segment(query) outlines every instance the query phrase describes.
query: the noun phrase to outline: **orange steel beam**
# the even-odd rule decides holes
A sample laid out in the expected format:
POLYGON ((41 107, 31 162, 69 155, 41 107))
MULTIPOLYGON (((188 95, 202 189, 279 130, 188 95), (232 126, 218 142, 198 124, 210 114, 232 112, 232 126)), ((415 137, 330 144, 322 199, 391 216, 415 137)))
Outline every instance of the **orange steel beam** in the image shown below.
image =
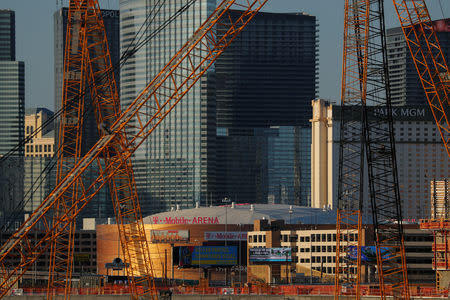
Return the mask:
MULTIPOLYGON (((83 92, 85 88, 86 63, 85 32, 83 24, 85 16, 86 3, 79 1, 71 1, 69 6, 65 48, 64 59, 62 114, 60 122, 58 145, 60 149, 58 155, 56 184, 58 184, 71 170, 73 166, 80 157, 81 150, 84 104, 83 92)), ((48 299, 52 299, 54 289, 64 287, 66 295, 70 291, 73 265, 73 248, 75 229, 75 219, 73 219, 67 227, 61 228, 59 238, 55 230, 53 234, 50 255, 48 287, 48 299)), ((65 210, 72 205, 73 201, 78 195, 83 182, 79 179, 76 185, 67 190, 57 202, 53 214, 53 224, 58 224, 60 217, 64 215, 65 210)))
MULTIPOLYGON (((4 296, 13 285, 48 247, 53 240, 52 232, 57 231, 56 236, 61 235, 61 228, 65 228, 78 214, 95 195, 116 173, 160 123, 173 109, 196 82, 202 77, 217 58, 243 29, 268 0, 254 0, 235 3, 235 0, 223 0, 211 15, 161 71, 117 119, 110 127, 110 134, 102 136, 84 157, 78 161, 71 171, 58 185, 22 225, 0 249, 0 296, 4 296), (60 219, 60 224, 52 224, 48 212, 53 209, 56 202, 69 188, 73 186, 87 168, 111 145, 117 145, 117 141, 126 128, 131 129, 127 140, 121 142, 125 142, 123 155, 114 160, 109 162, 99 171, 99 175, 94 182, 83 190, 82 197, 78 198, 60 219), (42 239, 33 243, 27 234, 38 224, 44 228, 46 233, 42 239), (243 11, 237 20, 232 18, 226 14, 234 6, 243 11), (222 37, 218 38, 215 32, 215 27, 219 24, 227 28, 226 32, 222 37), (15 265, 8 264, 8 258, 19 255, 20 263, 15 265), (132 128, 129 121, 136 121, 132 128), (227 18, 227 22, 220 21, 227 18)), ((121 225, 127 228, 137 224, 121 225)))
POLYGON ((450 90, 450 72, 435 32, 431 18, 424 0, 393 0, 394 5, 409 49, 429 104, 446 150, 450 159, 450 102, 449 98, 450 90))

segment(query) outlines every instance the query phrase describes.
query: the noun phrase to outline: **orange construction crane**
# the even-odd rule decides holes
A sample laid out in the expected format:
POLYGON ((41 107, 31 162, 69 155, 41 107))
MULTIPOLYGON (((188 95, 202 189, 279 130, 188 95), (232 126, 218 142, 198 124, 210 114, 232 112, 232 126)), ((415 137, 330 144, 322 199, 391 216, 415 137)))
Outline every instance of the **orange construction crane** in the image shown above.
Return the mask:
MULTIPOLYGON (((84 109, 84 98, 87 82, 89 83, 100 138, 108 134, 108 129, 120 114, 120 104, 103 21, 97 0, 71 0, 69 5, 64 62, 62 113, 60 125, 59 143, 61 150, 58 160, 57 184, 70 173, 73 166, 81 157, 82 128, 84 109)), ((137 285, 143 284, 149 288, 143 294, 150 293, 154 290, 152 267, 131 165, 131 160, 121 158, 126 140, 126 135, 122 130, 103 151, 102 158, 106 164, 115 164, 124 161, 108 182, 110 189, 125 261, 138 263, 130 264, 126 270, 132 293, 137 295, 137 285), (140 280, 133 279, 140 275, 140 280), (123 238, 129 235, 129 239, 123 238)), ((48 299, 52 298, 54 290, 64 286, 67 299, 70 293, 73 261, 73 246, 75 226, 75 218, 66 226, 61 225, 60 219, 73 204, 84 188, 83 179, 79 178, 75 184, 58 199, 53 216, 53 224, 62 227, 60 231, 53 231, 48 284, 48 299)), ((98 167, 101 168, 100 159, 97 159, 98 167)))
POLYGON ((450 114, 450 72, 435 32, 431 18, 424 0, 393 0, 394 5, 409 49, 429 104, 440 133, 446 150, 450 159, 450 124, 449 120, 450 114))
MULTIPOLYGON (((79 159, 71 170, 41 204, 12 236, 0 247, 0 296, 4 296, 40 255, 48 249, 60 235, 65 233, 67 228, 85 206, 108 181, 115 180, 127 164, 131 156, 191 88, 202 76, 268 0, 254 0, 235 3, 235 0, 223 0, 202 25, 131 104, 114 119, 108 129, 108 134, 104 134, 83 158, 79 159), (51 212, 55 210, 58 202, 66 192, 71 190, 87 168, 95 161, 99 160, 102 154, 111 156, 99 171, 99 176, 89 185, 85 187, 54 223, 51 212), (29 234, 38 224, 45 229, 44 236, 37 241, 32 241, 29 234), (232 17, 227 14, 233 6, 241 10, 239 18, 232 17), (214 30, 218 24, 226 28, 225 33, 219 38, 214 30), (10 257, 18 257, 20 264, 10 264, 10 257), (132 122, 133 127, 128 136, 123 138, 125 130, 130 128, 132 122)), ((138 245, 132 244, 143 221, 135 218, 136 222, 121 222, 119 226, 127 234, 119 238, 129 247, 123 247, 121 251, 148 251, 148 248, 142 247, 139 239, 138 245)), ((125 261, 133 271, 143 268, 144 261, 129 253, 126 258, 131 257, 131 261, 125 261)), ((127 191, 119 181, 114 181, 114 192, 122 195, 128 204, 127 191)), ((155 295, 154 288, 136 280, 136 285, 142 286, 144 294, 155 295)), ((126 206, 120 215, 127 216, 134 212, 133 208, 126 206)), ((146 276, 147 274, 128 272, 134 282, 137 276, 146 276)), ((133 293, 132 297, 137 299, 137 294, 133 293)), ((114 208, 123 210, 119 206, 114 208)))

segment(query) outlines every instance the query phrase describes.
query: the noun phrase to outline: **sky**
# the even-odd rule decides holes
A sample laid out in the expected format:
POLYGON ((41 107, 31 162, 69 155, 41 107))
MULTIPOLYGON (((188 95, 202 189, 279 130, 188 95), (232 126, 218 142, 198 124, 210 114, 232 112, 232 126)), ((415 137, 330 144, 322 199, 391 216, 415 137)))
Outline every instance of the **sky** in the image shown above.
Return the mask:
MULTIPOLYGON (((62 4, 67 6, 68 0, 0 0, 0 9, 13 9, 16 13, 16 59, 25 62, 26 76, 25 80, 26 92, 26 107, 44 107, 54 110, 53 37, 53 14, 62 4)), ((342 45, 344 6, 344 0, 269 0, 263 10, 269 12, 303 12, 317 17, 319 28, 319 97, 332 101, 338 101, 340 92, 342 45)), ((426 0, 432 19, 439 19, 450 16, 450 0, 426 0)), ((387 28, 400 26, 391 0, 385 0, 385 16, 387 28)), ((117 9, 119 0, 99 0, 101 7, 105 9, 117 9)))

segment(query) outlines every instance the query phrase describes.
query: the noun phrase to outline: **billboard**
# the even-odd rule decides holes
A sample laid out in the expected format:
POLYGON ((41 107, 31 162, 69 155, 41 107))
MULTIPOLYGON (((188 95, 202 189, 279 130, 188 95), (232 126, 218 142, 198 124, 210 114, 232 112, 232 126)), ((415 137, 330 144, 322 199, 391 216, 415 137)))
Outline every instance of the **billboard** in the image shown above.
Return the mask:
POLYGON ((292 262, 291 248, 249 248, 249 258, 250 262, 292 262))
MULTIPOLYGON (((374 246, 361 246, 361 261, 364 262, 375 263, 377 262, 376 251, 376 247, 374 246)), ((349 246, 347 255, 349 259, 353 260, 357 260, 357 246, 349 246)), ((383 259, 387 259, 392 255, 389 248, 387 247, 381 247, 381 254, 383 259)))
POLYGON ((204 232, 204 239, 207 241, 222 241, 226 240, 231 241, 246 241, 247 239, 247 232, 204 232))
POLYGON ((237 265, 237 246, 183 246, 179 248, 179 266, 183 267, 196 266, 214 266, 237 265))
POLYGON ((151 230, 151 242, 154 243, 164 243, 183 242, 188 242, 189 240, 189 231, 187 230, 151 230))

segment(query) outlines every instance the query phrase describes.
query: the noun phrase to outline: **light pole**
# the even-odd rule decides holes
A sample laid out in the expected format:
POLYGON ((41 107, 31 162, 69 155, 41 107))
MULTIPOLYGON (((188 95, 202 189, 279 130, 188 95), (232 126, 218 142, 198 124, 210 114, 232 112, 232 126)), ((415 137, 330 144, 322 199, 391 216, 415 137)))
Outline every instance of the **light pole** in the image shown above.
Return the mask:
POLYGON ((239 223, 239 232, 238 236, 239 240, 239 248, 238 255, 239 261, 238 266, 239 264, 239 286, 241 289, 242 285, 242 280, 241 271, 242 267, 241 262, 241 239, 240 235, 242 231, 241 227, 242 225, 243 224, 239 223))
POLYGON ((199 284, 200 286, 201 272, 201 260, 200 245, 200 241, 196 239, 194 241, 197 243, 199 243, 198 249, 197 253, 199 262, 198 261, 199 277, 199 284))
POLYGON ((290 205, 289 210, 289 214, 290 220, 289 224, 293 224, 291 222, 291 218, 293 211, 293 207, 294 206, 290 205))
MULTIPOLYGON (((225 247, 227 247, 227 206, 230 201, 231 200, 227 197, 224 197, 222 200, 223 203, 225 203, 226 218, 225 227, 225 247)), ((225 286, 227 286, 227 268, 225 265, 225 286)))

